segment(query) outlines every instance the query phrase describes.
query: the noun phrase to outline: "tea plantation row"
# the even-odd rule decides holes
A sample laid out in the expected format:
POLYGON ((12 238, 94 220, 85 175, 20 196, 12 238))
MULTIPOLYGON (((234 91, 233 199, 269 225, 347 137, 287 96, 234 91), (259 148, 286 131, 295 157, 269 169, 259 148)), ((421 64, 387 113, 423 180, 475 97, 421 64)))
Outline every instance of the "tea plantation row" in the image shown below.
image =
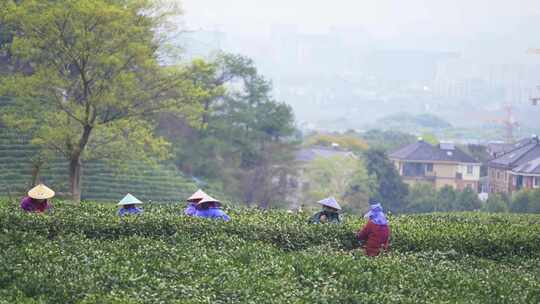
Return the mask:
POLYGON ((150 205, 143 216, 124 219, 116 218, 114 206, 87 203, 79 206, 56 203, 54 213, 47 215, 24 214, 18 210, 15 203, 1 202, 0 210, 0 303, 536 303, 540 302, 540 216, 530 215, 440 214, 390 217, 393 232, 391 253, 377 258, 365 258, 354 240, 354 233, 364 222, 358 217, 348 217, 344 225, 306 225, 307 214, 292 215, 281 211, 242 210, 228 210, 234 220, 226 223, 183 217, 180 205, 150 205))
MULTIPOLYGON (((129 162, 129 170, 121 171, 101 161, 89 161, 84 164, 84 174, 82 182, 82 195, 84 199, 103 201, 112 201, 121 199, 126 192, 131 192, 139 198, 146 201, 153 200, 170 202, 175 200, 179 197, 187 197, 197 189, 195 182, 186 177, 179 175, 173 164, 167 163, 153 167, 139 162, 129 162)), ((0 125, 0 194, 18 195, 27 191, 30 183, 33 168, 31 159, 38 154, 39 149, 30 143, 28 138, 19 134, 0 125)), ((62 158, 55 157, 48 161, 41 171, 41 180, 61 194, 67 192, 68 186, 68 163, 62 158)))

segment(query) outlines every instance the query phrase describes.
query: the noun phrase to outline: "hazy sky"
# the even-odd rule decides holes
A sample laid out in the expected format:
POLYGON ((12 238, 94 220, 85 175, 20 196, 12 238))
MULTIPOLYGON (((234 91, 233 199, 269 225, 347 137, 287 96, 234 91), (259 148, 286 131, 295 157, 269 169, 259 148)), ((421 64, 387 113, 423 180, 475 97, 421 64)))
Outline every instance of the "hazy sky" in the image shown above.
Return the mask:
POLYGON ((372 34, 381 37, 390 37, 406 33, 422 35, 444 34, 461 35, 473 32, 483 32, 495 29, 503 31, 509 19, 529 16, 540 15, 540 0, 344 0, 325 1, 321 0, 183 0, 186 26, 193 29, 203 28, 210 29, 217 27, 224 30, 249 31, 258 31, 274 24, 298 25, 303 31, 323 31, 333 26, 351 26, 362 27, 372 34))

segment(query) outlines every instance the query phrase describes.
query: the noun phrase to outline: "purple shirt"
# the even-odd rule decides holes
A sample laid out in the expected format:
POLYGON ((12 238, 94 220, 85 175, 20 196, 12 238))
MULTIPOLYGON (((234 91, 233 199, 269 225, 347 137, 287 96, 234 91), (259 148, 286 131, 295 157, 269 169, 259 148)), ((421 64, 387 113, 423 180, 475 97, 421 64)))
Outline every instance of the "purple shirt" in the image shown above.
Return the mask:
POLYGON ((22 209, 27 212, 33 212, 42 213, 51 208, 50 203, 49 205, 48 200, 45 200, 41 203, 34 199, 30 197, 27 197, 23 198, 20 205, 21 209, 22 209))
POLYGON ((225 212, 218 208, 210 208, 208 209, 196 210, 194 216, 199 217, 215 219, 221 219, 225 221, 229 221, 231 219, 230 218, 225 212))
POLYGON ((127 215, 133 215, 140 214, 144 212, 143 209, 133 206, 134 207, 126 208, 123 207, 118 210, 118 215, 121 217, 127 215))
POLYGON ((196 210, 195 203, 188 203, 188 204, 184 211, 184 214, 188 216, 194 216, 196 212, 196 210))

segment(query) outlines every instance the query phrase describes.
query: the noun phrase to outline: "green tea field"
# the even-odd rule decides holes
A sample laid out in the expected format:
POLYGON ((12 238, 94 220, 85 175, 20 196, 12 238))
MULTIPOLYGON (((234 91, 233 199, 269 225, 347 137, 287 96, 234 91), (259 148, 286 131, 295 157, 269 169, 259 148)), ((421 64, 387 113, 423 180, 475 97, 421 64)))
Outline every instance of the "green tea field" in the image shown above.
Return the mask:
POLYGON ((56 202, 54 212, 46 215, 26 214, 20 211, 16 203, 3 201, 0 206, 0 303, 540 303, 540 215, 493 215, 478 213, 412 215, 389 217, 392 233, 392 248, 390 252, 377 258, 365 257, 354 241, 354 233, 365 223, 361 217, 348 216, 344 225, 307 225, 308 214, 289 214, 284 211, 245 209, 227 210, 233 219, 227 223, 184 217, 181 205, 146 205, 144 215, 119 219, 114 205, 87 203, 79 205, 56 202))

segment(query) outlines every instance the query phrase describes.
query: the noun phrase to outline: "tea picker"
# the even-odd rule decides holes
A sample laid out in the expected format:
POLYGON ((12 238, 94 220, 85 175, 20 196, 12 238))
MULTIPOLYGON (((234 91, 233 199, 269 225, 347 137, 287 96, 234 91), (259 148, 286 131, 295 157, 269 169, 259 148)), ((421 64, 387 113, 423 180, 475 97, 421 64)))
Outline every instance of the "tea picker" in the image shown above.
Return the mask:
POLYGON ((382 205, 374 199, 369 199, 370 209, 364 216, 369 222, 357 233, 356 237, 359 242, 364 245, 366 255, 371 256, 376 256, 380 254, 380 252, 388 250, 390 234, 390 229, 385 214, 384 216, 382 205))
POLYGON ((121 207, 119 208, 118 212, 118 215, 122 217, 122 216, 131 215, 135 215, 143 213, 143 209, 139 207, 136 206, 144 204, 134 196, 128 193, 117 205, 121 207))
POLYGON ((325 223, 341 223, 342 219, 340 212, 342 209, 338 202, 333 197, 329 197, 318 202, 322 207, 323 209, 315 214, 310 218, 309 222, 314 224, 325 223))
POLYGON ((51 199, 55 196, 55 192, 43 184, 40 184, 28 191, 27 196, 23 198, 20 205, 21 209, 27 212, 43 213, 52 211, 52 207, 49 201, 51 199))

